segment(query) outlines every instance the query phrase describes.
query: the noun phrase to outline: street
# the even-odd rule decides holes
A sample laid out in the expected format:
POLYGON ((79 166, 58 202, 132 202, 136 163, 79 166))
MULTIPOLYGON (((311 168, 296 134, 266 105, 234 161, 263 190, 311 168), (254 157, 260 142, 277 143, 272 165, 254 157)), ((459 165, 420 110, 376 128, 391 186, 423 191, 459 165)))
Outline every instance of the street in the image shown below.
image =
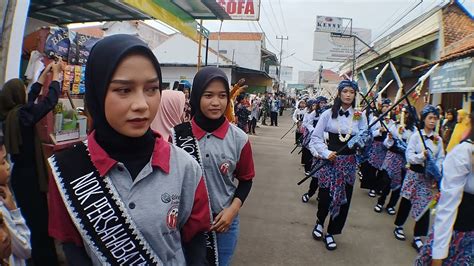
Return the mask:
POLYGON ((376 202, 374 198, 369 198, 366 190, 361 190, 359 181, 356 182, 348 220, 342 234, 335 237, 338 247, 334 252, 326 250, 324 243, 313 239, 311 233, 315 223, 315 217, 317 204, 316 197, 311 198, 307 204, 301 202, 301 195, 308 190, 309 180, 300 186, 296 184, 304 175, 297 149, 294 153, 290 154, 294 141, 294 132, 289 133, 283 140, 279 139, 292 126, 292 120, 287 110, 284 115, 279 117, 279 127, 261 126, 257 130, 257 136, 250 136, 253 151, 256 173, 252 190, 240 213, 240 236, 236 253, 233 260, 233 265, 411 265, 417 253, 411 246, 411 242, 413 235, 413 221, 410 217, 405 227, 406 241, 402 242, 395 239, 392 232, 394 228, 393 222, 396 217, 388 215, 385 211, 379 214, 373 211, 376 202))

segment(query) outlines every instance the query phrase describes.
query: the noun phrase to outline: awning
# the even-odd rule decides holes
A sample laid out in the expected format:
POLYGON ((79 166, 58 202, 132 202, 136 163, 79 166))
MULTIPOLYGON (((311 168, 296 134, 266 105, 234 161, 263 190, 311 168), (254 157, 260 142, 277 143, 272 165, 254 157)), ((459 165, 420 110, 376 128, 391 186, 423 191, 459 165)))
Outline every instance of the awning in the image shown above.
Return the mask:
POLYGON ((63 24, 87 22, 108 21, 141 20, 151 19, 151 17, 145 13, 130 7, 118 1, 102 0, 88 0, 84 1, 70 0, 54 0, 50 1, 38 0, 31 0, 28 16, 37 19, 53 24, 61 25, 63 24))
POLYGON ((264 78, 272 79, 269 75, 269 74, 264 71, 250 69, 242 67, 234 66, 233 69, 238 73, 243 74, 247 74, 260 75, 266 77, 264 78))

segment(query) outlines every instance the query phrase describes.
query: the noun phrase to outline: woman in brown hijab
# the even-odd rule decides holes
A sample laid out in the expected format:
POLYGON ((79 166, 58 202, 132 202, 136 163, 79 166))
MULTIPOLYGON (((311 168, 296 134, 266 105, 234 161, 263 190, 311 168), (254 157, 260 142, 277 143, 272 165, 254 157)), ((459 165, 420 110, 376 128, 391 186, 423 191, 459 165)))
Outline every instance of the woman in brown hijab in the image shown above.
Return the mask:
POLYGON ((4 138, 6 148, 14 164, 11 175, 11 183, 15 197, 28 226, 31 231, 32 258, 35 265, 57 265, 57 258, 53 240, 48 235, 48 208, 46 195, 47 189, 47 175, 45 162, 42 154, 41 145, 35 127, 36 123, 52 110, 57 103, 60 92, 59 76, 62 70, 62 61, 48 65, 37 81, 33 84, 27 98, 25 84, 19 79, 11 79, 5 83, 0 94, 0 122, 3 122, 4 138), (52 81, 49 87, 49 94, 44 98, 39 100, 35 103, 50 72, 52 72, 52 81))

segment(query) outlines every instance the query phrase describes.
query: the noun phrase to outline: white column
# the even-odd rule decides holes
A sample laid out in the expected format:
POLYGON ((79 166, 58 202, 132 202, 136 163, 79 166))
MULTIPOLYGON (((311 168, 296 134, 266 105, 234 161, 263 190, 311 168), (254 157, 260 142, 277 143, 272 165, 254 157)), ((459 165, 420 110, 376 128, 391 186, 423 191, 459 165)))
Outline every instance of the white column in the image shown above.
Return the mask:
POLYGON ((25 26, 27 20, 28 10, 30 2, 29 0, 17 0, 13 15, 12 27, 7 49, 8 49, 6 61, 5 77, 5 81, 14 78, 19 78, 20 65, 25 26))

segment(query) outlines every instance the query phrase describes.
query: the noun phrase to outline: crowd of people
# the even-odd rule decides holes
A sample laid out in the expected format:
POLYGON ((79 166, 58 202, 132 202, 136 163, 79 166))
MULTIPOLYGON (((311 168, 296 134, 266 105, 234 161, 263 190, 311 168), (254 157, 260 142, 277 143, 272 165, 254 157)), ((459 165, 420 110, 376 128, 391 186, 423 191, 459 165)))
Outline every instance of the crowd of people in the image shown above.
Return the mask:
POLYGON ((231 90, 227 76, 220 68, 206 67, 197 72, 192 84, 184 84, 176 90, 162 90, 162 78, 160 64, 146 44, 135 36, 118 34, 104 38, 95 44, 88 58, 85 76, 85 111, 90 120, 91 127, 86 140, 54 153, 46 162, 35 125, 58 104, 61 89, 60 78, 65 65, 60 60, 49 64, 28 92, 23 80, 13 79, 4 84, 0 93, 0 119, 3 133, 0 140, 0 265, 58 265, 57 243, 62 250, 68 265, 230 265, 239 235, 239 212, 251 190, 255 174, 251 145, 247 133, 255 133, 256 120, 260 117, 260 105, 257 99, 248 110, 249 96, 232 90, 244 86, 241 81, 231 90), (48 93, 38 98, 47 83, 48 93))
POLYGON ((259 124, 278 127, 278 119, 289 104, 294 104, 295 145, 302 147, 301 163, 311 182, 301 199, 305 204, 317 193, 318 206, 312 238, 323 241, 328 251, 337 249, 336 235, 341 235, 348 218, 353 191, 359 173, 362 188, 367 189, 370 197, 378 198, 373 208, 376 213, 386 212, 394 217, 394 238, 405 241, 404 225, 411 214, 415 222, 412 245, 419 253, 416 265, 470 265, 474 243, 474 196, 472 115, 464 110, 444 110, 442 106, 427 105, 418 112, 411 104, 397 105, 384 98, 378 106, 375 99, 359 108, 356 98, 359 88, 356 82, 345 80, 339 84, 337 96, 332 100, 321 96, 314 99, 303 98, 297 101, 282 94, 248 94, 244 79, 231 86, 225 73, 217 67, 205 67, 197 72, 192 83, 182 81, 175 89, 163 90, 160 64, 146 44, 136 37, 120 34, 104 38, 95 44, 88 58, 85 76, 85 110, 91 122, 87 140, 55 153, 46 162, 36 126, 58 103, 61 89, 60 80, 64 65, 60 60, 48 65, 29 91, 21 79, 12 79, 4 84, 0 93, 0 118, 3 133, 0 143, 0 265, 59 265, 55 242, 59 244, 69 265, 230 265, 239 237, 239 213, 252 188, 255 171, 249 135, 255 135, 259 124), (436 209, 433 228, 429 231, 431 209, 436 209), (48 93, 38 97, 47 83, 48 93))
POLYGON ((369 197, 378 198, 373 209, 375 213, 386 212, 394 217, 393 237, 405 241, 404 225, 410 215, 415 221, 412 245, 419 253, 414 265, 471 265, 474 246, 474 217, 473 188, 474 180, 472 159, 474 154, 472 123, 474 117, 463 109, 443 111, 443 107, 426 104, 419 113, 407 100, 404 104, 394 103, 389 99, 378 100, 369 98, 358 107, 356 96, 359 92, 358 83, 346 79, 338 85, 338 94, 329 107, 327 98, 320 96, 314 99, 302 98, 297 104, 292 118, 296 126, 295 145, 301 146, 301 160, 307 177, 311 179, 308 190, 300 199, 306 204, 318 191, 316 221, 312 234, 314 239, 323 241, 329 251, 337 248, 335 236, 341 234, 348 216, 353 191, 358 175, 363 189, 367 189, 369 197), (433 229, 429 232, 431 213, 435 213, 433 229), (330 219, 326 230, 325 225, 328 215, 330 219), (391 195, 386 206, 386 198, 391 195))

